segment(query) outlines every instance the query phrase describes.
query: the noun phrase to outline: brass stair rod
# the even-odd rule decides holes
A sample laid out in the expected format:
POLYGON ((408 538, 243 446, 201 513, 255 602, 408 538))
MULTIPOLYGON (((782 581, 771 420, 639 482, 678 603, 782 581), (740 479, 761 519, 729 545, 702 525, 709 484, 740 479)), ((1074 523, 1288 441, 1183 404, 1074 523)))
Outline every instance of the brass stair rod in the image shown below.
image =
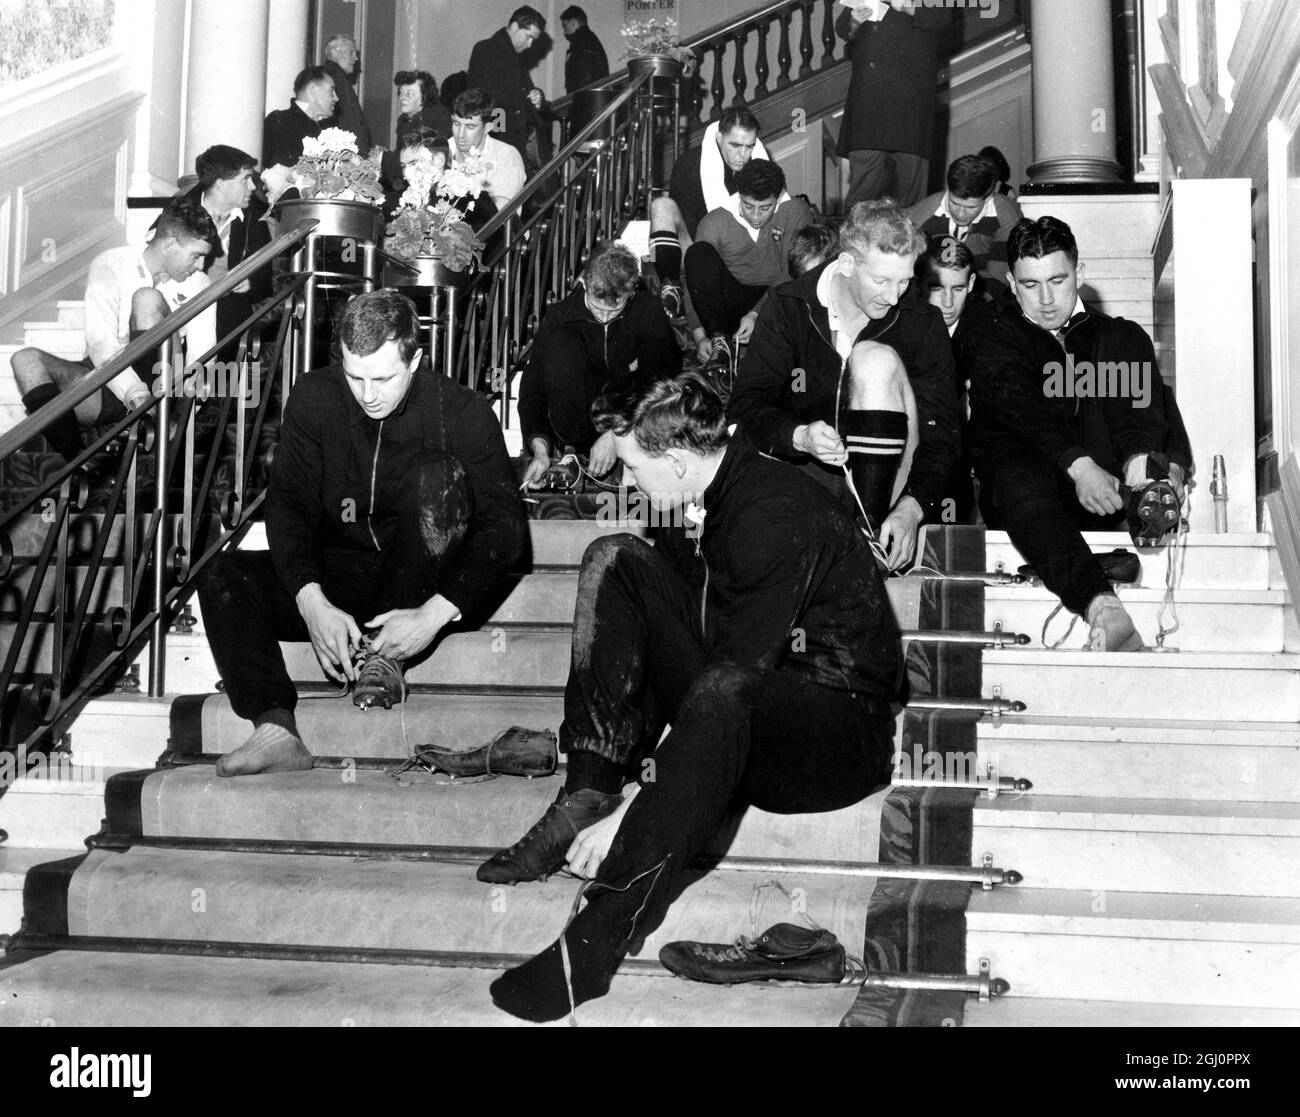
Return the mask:
POLYGON ((905 630, 900 634, 904 641, 921 641, 940 644, 975 645, 1000 649, 1011 646, 1023 646, 1031 643, 1031 637, 1027 634, 1005 632, 998 630, 984 632, 974 631, 905 630))
POLYGON ((1010 983, 1003 979, 990 977, 988 959, 980 959, 980 974, 922 974, 883 972, 868 975, 863 983, 867 987, 959 992, 977 996, 981 1003, 987 1003, 992 997, 1001 997, 1010 991, 1010 983))

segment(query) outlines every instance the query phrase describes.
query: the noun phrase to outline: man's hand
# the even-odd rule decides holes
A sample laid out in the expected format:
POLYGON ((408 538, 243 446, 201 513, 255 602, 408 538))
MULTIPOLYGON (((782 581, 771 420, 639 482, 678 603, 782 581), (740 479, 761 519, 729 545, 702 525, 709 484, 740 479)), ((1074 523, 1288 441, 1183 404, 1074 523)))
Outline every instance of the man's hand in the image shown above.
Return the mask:
POLYGON ((145 385, 141 383, 128 389, 122 401, 126 411, 130 412, 148 403, 152 398, 152 391, 145 385))
POLYGON ((575 838, 566 854, 568 869, 576 876, 589 880, 595 876, 608 852, 625 814, 637 791, 633 790, 612 814, 580 832, 575 838))
POLYGON ((701 329, 697 329, 694 335, 694 339, 697 359, 701 362, 707 362, 712 355, 713 347, 712 341, 706 333, 701 329))
POLYGON ((521 488, 534 489, 540 485, 544 476, 550 467, 551 461, 549 453, 533 455, 524 471, 521 488))
POLYGON ((886 550, 889 569, 897 570, 909 564, 915 555, 917 540, 924 513, 919 503, 912 496, 903 496, 881 525, 877 541, 886 550))
POLYGON ((613 431, 607 431, 599 437, 593 445, 589 455, 588 467, 591 474, 597 477, 604 476, 612 469, 617 460, 613 431))
POLYGON ((544 96, 541 89, 534 87, 528 91, 527 95, 528 99, 535 109, 540 109, 544 101, 544 96))
POLYGON ((354 652, 360 644, 361 632, 353 618, 330 603, 318 583, 308 583, 298 592, 296 603, 307 627, 315 655, 328 676, 339 682, 356 679, 352 661, 354 652))
POLYGON ((806 453, 828 465, 843 466, 847 461, 847 449, 837 432, 828 424, 820 420, 797 427, 793 434, 793 445, 796 450, 806 453))
POLYGON ((1119 480, 1102 468, 1092 458, 1084 456, 1072 463, 1067 472, 1075 484, 1077 500, 1086 510, 1097 515, 1106 515, 1121 510, 1123 504, 1118 492, 1119 480))
POLYGON ((416 609, 396 609, 380 614, 365 623, 367 629, 381 629, 371 640, 371 649, 401 662, 416 656, 431 644, 443 627, 459 616, 459 609, 441 595, 436 595, 416 609))
POLYGON ((751 337, 757 321, 757 314, 751 311, 745 315, 741 320, 735 336, 737 344, 741 344, 748 343, 751 337))

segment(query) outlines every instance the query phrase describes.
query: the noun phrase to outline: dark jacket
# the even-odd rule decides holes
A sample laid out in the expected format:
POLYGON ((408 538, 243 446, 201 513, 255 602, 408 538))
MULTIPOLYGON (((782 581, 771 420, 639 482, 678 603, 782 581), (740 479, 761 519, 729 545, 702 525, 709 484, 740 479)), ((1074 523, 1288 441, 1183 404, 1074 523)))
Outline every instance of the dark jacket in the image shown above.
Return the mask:
POLYGON ((1163 450, 1190 473, 1193 462, 1191 447, 1176 401, 1160 376, 1151 340, 1138 324, 1089 309, 1073 317, 1063 330, 1064 351, 1050 332, 1026 319, 1014 297, 1008 296, 958 330, 961 364, 971 379, 971 448, 977 467, 991 456, 1010 450, 1030 448, 1064 471, 1080 457, 1090 455, 1097 464, 1122 480, 1124 463, 1135 454, 1163 450), (1067 352, 1079 363, 1121 362, 1126 369, 1141 369, 1151 394, 1147 406, 1125 396, 1078 398, 1049 391, 1049 378, 1064 375, 1067 352))
POLYGON ((372 143, 371 132, 351 78, 337 63, 327 59, 322 65, 328 74, 333 78, 338 99, 334 114, 321 126, 339 128, 353 133, 356 137, 359 155, 368 156, 372 143))
MULTIPOLYGON (((674 165, 670 181, 669 194, 678 206, 689 234, 694 239, 699 223, 708 212, 700 176, 701 149, 696 147, 683 153, 674 165)), ((735 172, 724 162, 724 184, 729 194, 736 193, 735 172)))
POLYGON ((498 108, 504 113, 504 129, 496 133, 499 138, 525 153, 529 127, 542 128, 541 119, 526 95, 534 86, 510 40, 507 30, 503 28, 492 36, 474 45, 468 68, 468 85, 490 91, 498 108))
POLYGON ((264 120, 262 167, 267 168, 277 165, 294 166, 302 155, 304 138, 318 136, 325 124, 314 120, 292 100, 287 108, 273 111, 264 120))
POLYGON ((548 361, 554 363, 559 339, 576 340, 584 356, 579 366, 567 360, 567 374, 585 379, 587 399, 593 401, 609 388, 637 386, 681 373, 682 354, 669 321, 658 299, 647 291, 638 291, 617 318, 605 325, 597 321, 585 304, 584 288, 580 285, 547 312, 538 331, 521 381, 518 411, 525 447, 530 447, 532 438, 544 437, 557 449, 557 440, 548 418, 548 397, 546 387, 548 361))
MULTIPOLYGON (((227 270, 232 270, 247 258, 266 246, 272 238, 270 226, 266 221, 267 205, 254 195, 240 220, 231 223, 229 249, 225 259, 227 270)), ((269 297, 272 292, 272 268, 270 263, 253 273, 249 280, 248 298, 254 303, 269 297)), ((222 257, 222 248, 218 242, 205 262, 205 272, 215 260, 222 257)), ((203 192, 201 186, 197 185, 184 195, 190 200, 201 204, 203 192)))
POLYGON ((895 151, 931 158, 934 142, 940 39, 943 31, 962 13, 953 5, 925 6, 918 4, 913 15, 905 15, 891 8, 879 22, 852 23, 849 11, 842 12, 835 26, 839 35, 848 40, 847 51, 852 70, 836 152, 842 157, 855 150, 895 151))
MULTIPOLYGON (((770 290, 741 363, 728 410, 729 417, 741 423, 759 450, 796 461, 824 484, 843 493, 843 473, 794 450, 792 439, 795 427, 820 419, 838 428, 836 405, 847 407, 846 392, 840 391, 844 367, 832 341, 828 313, 817 298, 817 285, 827 263, 804 275, 770 290)), ((919 440, 904 494, 918 500, 928 522, 934 522, 949 491, 960 454, 960 429, 951 343, 940 312, 910 289, 885 318, 870 323, 855 340, 876 340, 896 350, 905 367, 915 396, 920 425, 919 440)))
POLYGON ((898 700, 901 649, 899 631, 879 573, 859 529, 825 489, 785 465, 763 458, 743 441, 731 441, 717 475, 700 500, 706 516, 699 530, 682 525, 661 529, 655 545, 681 573, 702 605, 708 663, 727 661, 758 669, 795 671, 828 688, 858 695, 879 705, 871 713, 888 716, 885 706, 898 700))
POLYGON ((415 455, 424 449, 449 453, 462 464, 472 493, 471 523, 465 542, 441 578, 437 590, 466 615, 524 550, 527 526, 499 423, 483 397, 431 372, 427 361, 417 370, 403 404, 382 422, 367 417, 347 386, 341 367, 337 365, 299 377, 289 397, 269 482, 267 523, 269 544, 277 572, 292 597, 308 582, 324 583, 325 563, 330 554, 381 551, 391 544, 397 526, 396 509, 400 487, 415 455))
POLYGON ((589 26, 582 24, 568 38, 568 49, 565 61, 565 93, 571 93, 609 75, 610 69, 607 54, 599 39, 589 26))

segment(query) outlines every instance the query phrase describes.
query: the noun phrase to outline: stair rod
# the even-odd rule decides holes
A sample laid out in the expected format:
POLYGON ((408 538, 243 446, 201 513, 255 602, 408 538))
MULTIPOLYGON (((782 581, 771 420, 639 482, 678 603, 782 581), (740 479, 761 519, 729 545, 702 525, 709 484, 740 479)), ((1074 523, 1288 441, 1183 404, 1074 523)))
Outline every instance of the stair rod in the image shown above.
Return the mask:
MULTIPOLYGON (((121 834, 97 834, 86 839, 87 849, 126 852, 134 847, 230 853, 263 853, 289 855, 347 857, 380 861, 410 861, 442 864, 479 863, 496 852, 495 848, 399 845, 246 839, 140 836, 121 834)), ((985 891, 999 885, 1020 883, 1024 877, 1017 870, 1004 870, 991 866, 925 866, 813 860, 723 857, 698 859, 691 867, 740 872, 783 873, 978 883, 985 891)))

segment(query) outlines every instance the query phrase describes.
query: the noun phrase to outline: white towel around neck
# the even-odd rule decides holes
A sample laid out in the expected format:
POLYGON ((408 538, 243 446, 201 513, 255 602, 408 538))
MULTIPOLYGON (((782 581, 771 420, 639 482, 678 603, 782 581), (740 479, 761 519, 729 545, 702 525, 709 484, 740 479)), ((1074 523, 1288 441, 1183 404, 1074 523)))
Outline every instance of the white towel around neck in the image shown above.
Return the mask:
MULTIPOLYGON (((701 146, 700 179, 707 213, 724 205, 731 195, 725 185, 725 165, 717 141, 719 123, 715 121, 708 126, 704 135, 701 146)), ((760 138, 758 139, 752 158, 771 159, 760 138)))

